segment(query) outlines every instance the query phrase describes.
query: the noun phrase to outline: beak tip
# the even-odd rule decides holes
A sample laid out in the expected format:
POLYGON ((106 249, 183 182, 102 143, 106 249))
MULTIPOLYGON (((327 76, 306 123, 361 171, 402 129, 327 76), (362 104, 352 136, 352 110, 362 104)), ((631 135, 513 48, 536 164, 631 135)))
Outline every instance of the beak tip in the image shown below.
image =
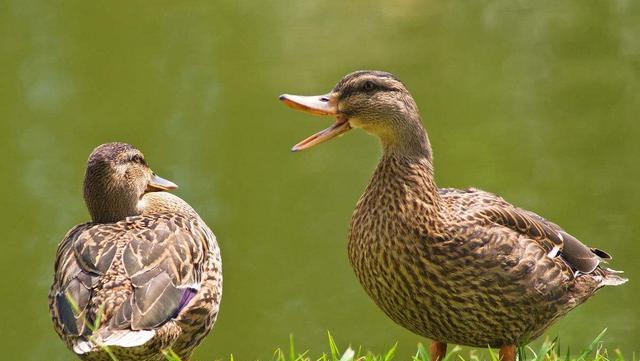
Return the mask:
POLYGON ((147 192, 164 191, 168 191, 173 190, 178 188, 178 185, 168 180, 158 176, 154 174, 150 181, 147 185, 147 192))
POLYGON ((278 99, 281 101, 287 100, 286 99, 286 94, 281 94, 278 99))

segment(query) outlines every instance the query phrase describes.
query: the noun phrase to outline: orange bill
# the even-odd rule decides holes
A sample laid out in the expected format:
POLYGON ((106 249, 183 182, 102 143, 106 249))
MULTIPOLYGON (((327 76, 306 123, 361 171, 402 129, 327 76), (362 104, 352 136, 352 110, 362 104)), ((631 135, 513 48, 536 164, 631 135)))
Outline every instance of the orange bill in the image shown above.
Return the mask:
POLYGON ((346 132, 351 129, 350 125, 347 118, 339 114, 337 110, 337 103, 333 94, 329 94, 317 96, 303 96, 284 94, 278 98, 286 105, 294 109, 317 115, 336 115, 337 121, 328 128, 318 132, 298 143, 292 149, 294 152, 306 149, 329 140, 346 132))

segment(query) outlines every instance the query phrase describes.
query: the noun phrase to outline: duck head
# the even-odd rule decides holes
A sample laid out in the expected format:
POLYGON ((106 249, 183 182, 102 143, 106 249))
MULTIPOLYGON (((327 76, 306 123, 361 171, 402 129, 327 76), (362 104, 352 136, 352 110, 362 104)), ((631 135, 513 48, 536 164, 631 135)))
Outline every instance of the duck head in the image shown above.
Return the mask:
POLYGON ((333 116, 337 118, 336 122, 328 128, 313 135, 293 146, 292 151, 300 151, 324 142, 345 133, 354 128, 361 128, 370 133, 377 135, 381 140, 385 150, 419 148, 419 151, 429 152, 428 142, 422 125, 417 106, 411 95, 402 82, 392 74, 381 71, 357 71, 347 75, 327 94, 316 96, 303 96, 286 94, 280 95, 280 100, 293 109, 301 110, 312 114, 333 116))
POLYGON ((175 189, 177 185, 156 175, 148 166, 143 155, 139 150, 128 144, 115 142, 101 145, 94 149, 89 158, 84 180, 84 199, 93 221, 102 223, 109 222, 116 222, 130 216, 139 214, 139 203, 142 197, 148 192, 165 191, 175 189))

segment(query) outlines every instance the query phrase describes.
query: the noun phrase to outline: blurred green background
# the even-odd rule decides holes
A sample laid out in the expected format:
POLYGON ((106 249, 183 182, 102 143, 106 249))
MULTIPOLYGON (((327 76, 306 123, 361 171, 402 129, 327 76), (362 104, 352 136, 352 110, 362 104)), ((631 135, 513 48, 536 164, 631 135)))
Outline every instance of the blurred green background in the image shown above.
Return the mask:
POLYGON ((241 360, 269 359, 275 347, 286 346, 292 332, 300 349, 326 350, 326 329, 331 331, 342 348, 351 343, 380 352, 398 340, 400 360, 415 350, 416 343, 424 340, 395 325, 369 300, 353 275, 346 256, 346 234, 351 212, 379 158, 378 141, 362 132, 352 132, 342 138, 296 155, 288 152, 291 145, 332 122, 286 109, 276 98, 281 93, 317 94, 327 92, 345 74, 356 69, 384 69, 402 78, 418 102, 434 148, 437 183, 441 186, 461 187, 474 186, 495 192, 560 224, 577 237, 614 254, 613 268, 625 270, 631 281, 622 287, 607 288, 546 332, 577 351, 606 327, 605 345, 620 348, 627 357, 640 350, 640 273, 638 265, 640 146, 640 1, 442 1, 296 1, 288 0, 55 2, 14 0, 0 2, 0 131, 2 219, 0 348, 4 358, 18 360, 73 360, 52 329, 46 301, 57 243, 71 226, 89 220, 80 193, 86 158, 95 145, 111 141, 127 141, 142 149, 154 170, 182 186, 176 193, 192 204, 217 234, 223 252, 225 287, 220 316, 214 330, 195 354, 195 360, 215 360, 233 354, 241 360))

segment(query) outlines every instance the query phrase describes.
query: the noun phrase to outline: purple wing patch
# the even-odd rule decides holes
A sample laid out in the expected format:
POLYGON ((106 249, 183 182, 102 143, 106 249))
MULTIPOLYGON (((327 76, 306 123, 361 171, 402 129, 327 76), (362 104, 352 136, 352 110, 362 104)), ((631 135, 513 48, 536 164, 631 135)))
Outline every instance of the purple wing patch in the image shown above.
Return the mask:
POLYGON ((182 309, 194 298, 197 293, 197 290, 193 288, 187 288, 183 291, 181 299, 172 317, 173 318, 177 317, 177 316, 182 309))

